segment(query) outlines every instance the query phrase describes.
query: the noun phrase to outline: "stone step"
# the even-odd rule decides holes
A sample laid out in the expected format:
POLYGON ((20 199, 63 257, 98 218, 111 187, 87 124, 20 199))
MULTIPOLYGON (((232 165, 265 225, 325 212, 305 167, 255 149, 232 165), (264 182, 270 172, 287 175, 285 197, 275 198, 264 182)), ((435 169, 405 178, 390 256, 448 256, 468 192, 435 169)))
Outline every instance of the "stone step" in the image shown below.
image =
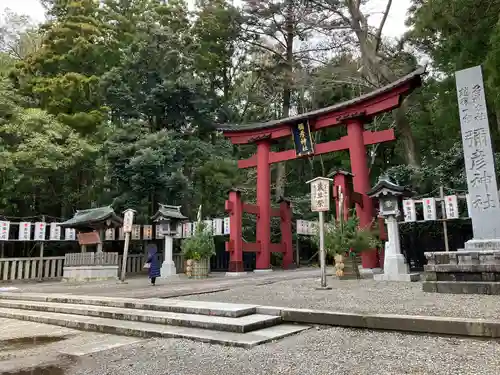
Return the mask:
POLYGON ((0 300, 14 300, 63 303, 102 306, 120 308, 136 309, 158 311, 188 314, 193 314, 236 318, 256 313, 257 305, 220 303, 216 302, 204 302, 176 299, 142 299, 79 295, 63 294, 21 293, 12 293, 6 292, 0 294, 0 300))
POLYGON ((36 322, 82 330, 107 333, 127 336, 151 338, 157 337, 168 338, 179 338, 237 347, 250 348, 254 346, 275 340, 297 333, 310 327, 302 325, 282 324, 253 331, 248 333, 223 332, 204 329, 155 324, 133 321, 117 320, 87 316, 56 313, 50 312, 39 312, 6 308, 0 308, 0 317, 36 322))
MULTIPOLYGON (((187 314, 148 310, 133 309, 91 305, 86 305, 65 303, 43 302, 16 300, 8 300, 2 299, 0 302, 0 308, 5 308, 76 315, 80 315, 112 319, 133 321, 187 327, 198 328, 221 331, 244 333, 276 325, 281 322, 281 317, 268 315, 258 314, 247 315, 234 318, 230 317, 212 316, 193 314, 187 314)), ((201 305, 205 302, 197 302, 201 305)))

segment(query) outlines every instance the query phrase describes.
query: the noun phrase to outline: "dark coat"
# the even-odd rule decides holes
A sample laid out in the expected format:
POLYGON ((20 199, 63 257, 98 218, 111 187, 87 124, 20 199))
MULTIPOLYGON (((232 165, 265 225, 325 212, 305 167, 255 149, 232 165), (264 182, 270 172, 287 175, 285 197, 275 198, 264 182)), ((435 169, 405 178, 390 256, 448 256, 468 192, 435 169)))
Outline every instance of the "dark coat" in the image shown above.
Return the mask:
POLYGON ((155 253, 156 254, 151 254, 149 255, 146 263, 150 263, 150 267, 148 271, 148 274, 149 278, 158 277, 162 276, 161 275, 160 268, 160 262, 159 262, 157 254, 155 253))

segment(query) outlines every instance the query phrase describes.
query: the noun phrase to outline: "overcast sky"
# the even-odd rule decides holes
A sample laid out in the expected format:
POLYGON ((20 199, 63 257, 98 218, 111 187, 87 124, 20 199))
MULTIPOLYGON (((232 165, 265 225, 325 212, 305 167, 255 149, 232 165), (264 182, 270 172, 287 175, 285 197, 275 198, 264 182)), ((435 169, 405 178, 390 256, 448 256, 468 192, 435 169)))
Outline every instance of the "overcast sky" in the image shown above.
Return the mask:
MULTIPOLYGON (((406 17, 406 13, 410 4, 410 0, 399 0, 394 1, 384 30, 384 36, 397 37, 404 33, 405 29, 404 22, 406 17)), ((0 0, 0 13, 3 13, 5 8, 9 8, 15 12, 28 15, 36 21, 40 22, 44 20, 44 10, 38 0, 0 0)), ((368 14, 370 14, 369 23, 376 26, 380 21, 382 13, 385 7, 387 0, 371 0, 366 9, 368 14)), ((194 3, 194 0, 188 0, 188 3, 194 3)), ((240 1, 236 0, 233 2, 236 4, 240 1)))

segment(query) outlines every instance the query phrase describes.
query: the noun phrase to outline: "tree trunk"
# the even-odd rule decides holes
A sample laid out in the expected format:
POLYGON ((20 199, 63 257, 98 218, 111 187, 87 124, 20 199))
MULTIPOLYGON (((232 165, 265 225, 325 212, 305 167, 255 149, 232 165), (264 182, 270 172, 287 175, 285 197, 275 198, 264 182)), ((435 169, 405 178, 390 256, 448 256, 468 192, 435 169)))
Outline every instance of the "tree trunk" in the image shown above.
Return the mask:
MULTIPOLYGON (((282 118, 289 117, 290 113, 292 84, 293 78, 293 51, 294 31, 293 0, 287 0, 286 13, 286 23, 285 27, 286 33, 286 53, 285 76, 284 87, 283 89, 282 118)), ((277 200, 285 196, 286 176, 286 162, 280 162, 277 166, 275 192, 275 196, 277 200)))
POLYGON ((420 167, 420 161, 418 153, 418 148, 412 131, 411 126, 406 116, 406 112, 408 108, 408 98, 403 100, 400 108, 397 109, 394 114, 396 126, 400 133, 404 150, 406 162, 409 165, 415 168, 420 167))

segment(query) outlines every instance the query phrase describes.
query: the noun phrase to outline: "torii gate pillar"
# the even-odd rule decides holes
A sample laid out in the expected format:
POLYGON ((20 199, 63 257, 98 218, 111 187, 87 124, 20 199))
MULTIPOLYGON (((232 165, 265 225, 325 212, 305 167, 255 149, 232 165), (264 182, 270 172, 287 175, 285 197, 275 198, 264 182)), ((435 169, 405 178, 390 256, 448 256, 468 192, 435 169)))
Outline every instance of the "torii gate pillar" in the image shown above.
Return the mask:
MULTIPOLYGON (((353 174, 353 185, 354 191, 361 193, 361 202, 356 202, 356 213, 359 219, 359 224, 363 229, 371 225, 373 220, 373 205, 371 199, 366 194, 370 189, 369 171, 366 154, 366 148, 363 136, 364 130, 364 124, 356 118, 346 121, 347 127, 347 136, 349 140, 349 149, 351 165, 351 169, 353 174)), ((365 250, 362 254, 362 267, 371 269, 379 267, 376 250, 365 250)))
POLYGON ((260 209, 257 219, 256 235, 257 243, 260 244, 260 250, 256 255, 256 269, 262 271, 270 269, 270 247, 271 217, 270 213, 271 209, 271 192, 270 169, 269 157, 270 153, 270 143, 267 139, 257 142, 257 185, 256 190, 257 194, 257 205, 260 209))

